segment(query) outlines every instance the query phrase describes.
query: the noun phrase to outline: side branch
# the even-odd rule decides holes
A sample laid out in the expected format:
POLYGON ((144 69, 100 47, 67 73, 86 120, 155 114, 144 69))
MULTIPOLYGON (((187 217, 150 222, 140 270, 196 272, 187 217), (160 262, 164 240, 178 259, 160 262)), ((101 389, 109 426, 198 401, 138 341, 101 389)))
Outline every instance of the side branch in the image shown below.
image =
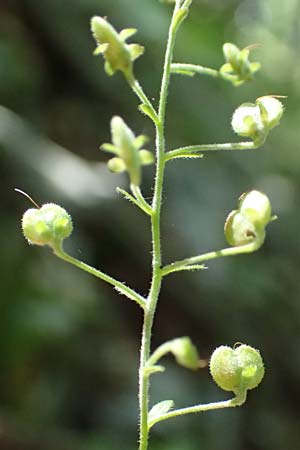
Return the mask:
POLYGON ((184 157, 189 154, 194 154, 201 153, 207 151, 219 151, 223 150, 227 151, 240 150, 253 150, 259 148, 264 142, 244 141, 246 142, 232 143, 228 143, 202 144, 191 146, 181 147, 170 151, 166 153, 165 158, 165 162, 177 158, 184 157))
POLYGON ((195 406, 183 408, 171 411, 167 413, 161 415, 157 417, 148 423, 148 427, 150 428, 157 423, 171 418, 188 414, 208 411, 233 407, 240 406, 246 401, 246 390, 245 392, 237 396, 232 399, 226 401, 214 402, 206 404, 195 405, 195 406))
POLYGON ((145 309, 146 301, 143 296, 139 294, 134 290, 130 288, 123 283, 104 273, 81 261, 80 261, 64 252, 63 248, 59 248, 54 250, 55 255, 61 259, 85 271, 98 278, 115 287, 118 292, 124 295, 128 298, 138 303, 141 308, 145 309))
MULTIPOLYGON (((188 258, 169 264, 162 268, 162 272, 163 276, 170 274, 170 273, 185 270, 191 270, 192 265, 192 269, 196 269, 195 264, 202 263, 206 261, 216 259, 221 257, 238 255, 239 254, 250 253, 255 251, 259 249, 262 244, 261 240, 258 239, 248 244, 235 247, 231 247, 216 251, 188 258)), ((203 269, 203 266, 199 265, 198 268, 203 269)))

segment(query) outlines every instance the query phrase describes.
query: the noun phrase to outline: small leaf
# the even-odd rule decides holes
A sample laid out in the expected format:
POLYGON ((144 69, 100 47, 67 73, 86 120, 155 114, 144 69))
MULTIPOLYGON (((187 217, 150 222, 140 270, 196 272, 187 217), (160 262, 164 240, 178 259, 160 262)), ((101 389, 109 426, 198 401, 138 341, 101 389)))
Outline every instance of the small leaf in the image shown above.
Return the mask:
POLYGON ((127 40, 130 37, 134 35, 137 31, 137 29, 133 28, 126 28, 128 29, 123 29, 119 34, 120 37, 123 42, 127 40))
POLYGON ((158 122, 158 118, 155 114, 155 113, 148 105, 144 104, 140 104, 139 107, 138 107, 141 112, 147 116, 150 117, 153 122, 156 123, 158 122))
POLYGON ((161 416, 169 412, 174 406, 174 401, 172 400, 166 400, 161 402, 160 402, 153 406, 151 410, 149 412, 148 418, 148 422, 149 424, 155 420, 156 421, 161 416))
POLYGON ((136 301, 136 297, 135 297, 128 292, 124 289, 120 287, 117 287, 116 285, 115 289, 116 291, 130 299, 136 301))
POLYGON ((144 369, 144 375, 147 376, 157 373, 160 373, 165 371, 165 368, 163 366, 159 365, 155 365, 153 366, 146 366, 144 369))
POLYGON ((192 77, 195 75, 195 72, 191 70, 176 68, 172 68, 171 71, 173 73, 184 75, 192 77))

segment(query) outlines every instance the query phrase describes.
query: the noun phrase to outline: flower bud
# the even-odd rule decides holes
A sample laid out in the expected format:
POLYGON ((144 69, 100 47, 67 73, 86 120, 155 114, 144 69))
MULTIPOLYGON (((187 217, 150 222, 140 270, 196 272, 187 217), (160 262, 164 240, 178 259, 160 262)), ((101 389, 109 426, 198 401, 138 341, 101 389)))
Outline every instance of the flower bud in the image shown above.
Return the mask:
POLYGON ((247 217, 254 225, 256 227, 265 227, 272 219, 272 213, 271 204, 269 199, 266 195, 259 191, 254 190, 250 192, 243 194, 240 199, 239 209, 240 213, 247 217))
POLYGON ((50 204, 44 204, 40 209, 32 208, 25 212, 22 219, 22 229, 25 237, 30 244, 41 245, 48 245, 53 248, 61 244, 63 240, 71 234, 73 227, 70 215, 61 207, 55 204, 48 203, 50 204))
POLYGON ((104 18, 98 16, 91 19, 91 29, 98 46, 95 51, 95 54, 103 54, 105 61, 105 69, 108 75, 113 75, 118 70, 122 71, 127 76, 132 76, 132 71, 133 61, 140 56, 144 51, 143 47, 137 44, 126 44, 126 39, 133 35, 137 31, 134 29, 126 29, 118 33, 112 25, 104 18))
POLYGON ((123 160, 129 175, 131 183, 139 187, 141 180, 141 166, 139 154, 137 147, 135 145, 135 137, 132 131, 125 123, 121 117, 116 116, 112 118, 111 125, 112 141, 114 145, 118 150, 119 157, 123 160))
POLYGON ((171 342, 171 350, 178 364, 189 369, 195 370, 199 368, 199 357, 198 352, 196 348, 189 337, 183 337, 175 339, 171 342))
POLYGON ((264 124, 269 130, 273 128, 278 125, 282 116, 284 108, 282 104, 276 97, 270 96, 265 96, 257 99, 256 103, 260 109, 262 120, 264 124))
POLYGON ((102 149, 116 155, 117 156, 109 160, 108 166, 111 171, 117 173, 123 172, 125 170, 128 172, 131 185, 139 186, 141 182, 141 166, 153 163, 154 159, 153 154, 147 150, 139 150, 143 146, 147 139, 145 136, 141 135, 136 137, 130 128, 126 124, 120 116, 114 116, 111 121, 112 144, 105 143, 101 147, 102 149))
POLYGON ((264 365, 259 351, 247 345, 241 345, 233 349, 227 346, 220 346, 212 354, 210 362, 210 371, 214 380, 219 387, 226 391, 232 391, 237 395, 241 393, 254 388, 259 385, 264 375, 264 365))

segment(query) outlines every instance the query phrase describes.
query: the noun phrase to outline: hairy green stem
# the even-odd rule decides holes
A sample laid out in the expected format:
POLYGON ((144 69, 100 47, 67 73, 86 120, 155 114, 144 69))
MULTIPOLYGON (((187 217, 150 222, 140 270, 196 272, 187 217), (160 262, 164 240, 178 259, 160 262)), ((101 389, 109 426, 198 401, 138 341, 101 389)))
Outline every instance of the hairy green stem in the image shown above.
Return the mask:
POLYGON ((142 102, 142 104, 147 106, 151 115, 151 117, 156 125, 157 121, 158 123, 158 115, 151 102, 143 90, 143 89, 139 82, 135 79, 133 75, 127 75, 127 77, 126 78, 129 84, 133 91, 142 102))
POLYGON ((189 64, 177 63, 173 63, 171 66, 171 72, 173 73, 185 75, 190 75, 192 76, 197 73, 198 74, 211 76, 217 79, 220 75, 218 71, 214 69, 209 68, 199 65, 189 64))
POLYGON ((231 399, 226 401, 214 402, 206 404, 195 405, 195 406, 183 408, 171 411, 160 416, 154 419, 153 421, 149 422, 149 429, 155 424, 162 421, 179 416, 185 415, 187 414, 203 412, 207 411, 220 409, 233 407, 240 406, 246 401, 246 395, 247 391, 245 390, 244 392, 231 399))
POLYGON ((144 310, 146 306, 146 302, 144 298, 132 289, 127 286, 123 283, 94 268, 83 262, 78 260, 64 252, 64 250, 60 247, 54 249, 55 255, 61 259, 81 269, 115 287, 117 291, 138 303, 144 310))
POLYGON ((148 424, 149 380, 145 370, 150 354, 151 338, 153 322, 158 298, 160 292, 162 277, 161 271, 162 259, 161 250, 160 219, 164 172, 165 163, 164 159, 165 147, 165 137, 164 130, 166 106, 170 76, 171 73, 170 68, 172 60, 176 34, 179 26, 181 22, 177 20, 180 3, 178 0, 175 5, 173 14, 169 30, 161 87, 159 105, 158 120, 156 124, 156 172, 154 194, 152 205, 151 227, 152 233, 152 281, 147 303, 144 313, 144 318, 140 358, 139 379, 139 396, 140 418, 140 443, 139 450, 147 450, 148 446, 148 437, 149 433, 148 424))
POLYGON ((251 141, 244 141, 246 142, 232 143, 228 143, 202 144, 191 146, 181 147, 170 151, 165 154, 165 162, 175 158, 183 157, 189 154, 197 153, 201 153, 207 151, 223 151, 246 150, 251 150, 256 149, 264 143, 259 141, 259 143, 251 141))
MULTIPOLYGON (((188 258, 169 264, 162 268, 162 272, 163 276, 170 274, 170 273, 185 270, 192 270, 197 268, 196 264, 226 256, 232 256, 240 254, 250 253, 255 251, 259 249, 264 242, 260 239, 256 239, 256 240, 248 244, 235 247, 231 247, 216 251, 211 252, 204 254, 188 258)), ((198 268, 202 269, 203 265, 198 268)))

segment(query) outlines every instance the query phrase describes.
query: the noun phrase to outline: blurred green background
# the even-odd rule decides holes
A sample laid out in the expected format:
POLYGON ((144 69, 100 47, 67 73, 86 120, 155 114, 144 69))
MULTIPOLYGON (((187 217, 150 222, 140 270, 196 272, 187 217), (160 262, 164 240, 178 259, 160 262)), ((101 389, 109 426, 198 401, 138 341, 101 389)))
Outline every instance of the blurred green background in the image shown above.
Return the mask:
MULTIPOLYGON (((92 15, 107 16, 116 28, 137 27, 139 31, 134 40, 146 46, 146 54, 136 62, 136 75, 150 96, 157 102, 166 35, 171 12, 169 7, 155 0, 0 0, 0 101, 1 207, 0 262, 1 284, 0 319, 0 449, 8 450, 131 450, 137 447, 137 373, 141 315, 136 305, 119 296, 108 286, 54 258, 49 250, 27 246, 20 231, 20 217, 30 203, 12 190, 16 187, 26 190, 39 203, 54 201, 65 207, 74 218, 75 230, 66 247, 72 254, 122 280, 145 294, 149 288, 151 251, 148 219, 115 193, 116 186, 127 187, 127 176, 109 174, 105 164, 107 156, 99 150, 99 145, 110 140, 109 123, 112 115, 120 114, 137 133, 150 135, 150 150, 154 145, 152 124, 137 112, 138 102, 119 73, 110 79, 105 75, 101 59, 91 56, 95 46, 89 31, 89 20, 92 15)), ((252 60, 260 60, 264 66, 252 83, 235 88, 224 81, 198 77, 173 76, 168 107, 167 139, 169 148, 200 143, 237 141, 230 128, 231 114, 238 105, 266 94, 287 95, 286 110, 280 126, 273 130, 263 148, 252 152, 208 153, 203 160, 175 161, 168 164, 162 216, 164 262, 224 247, 223 226, 227 213, 235 207, 239 194, 254 187, 269 194, 279 220, 269 226, 265 246, 255 254, 210 262, 206 272, 172 274, 165 280, 154 329, 153 347, 176 336, 189 335, 198 347, 203 358, 208 358, 215 346, 242 341, 260 349, 265 359, 266 377, 259 389, 250 393, 247 404, 239 409, 207 413, 159 424, 152 432, 151 450, 295 450, 299 448, 300 304, 300 154, 299 150, 300 94, 300 0, 194 0, 190 16, 179 33, 175 55, 176 62, 191 62, 217 68, 223 63, 222 44, 228 40, 242 47, 256 42, 262 45, 252 53, 252 60)), ((230 398, 211 381, 207 368, 195 374, 179 367, 168 357, 166 373, 153 376, 151 402, 173 398, 177 406, 230 398)), ((144 171, 144 196, 152 197, 153 168, 144 171)))

